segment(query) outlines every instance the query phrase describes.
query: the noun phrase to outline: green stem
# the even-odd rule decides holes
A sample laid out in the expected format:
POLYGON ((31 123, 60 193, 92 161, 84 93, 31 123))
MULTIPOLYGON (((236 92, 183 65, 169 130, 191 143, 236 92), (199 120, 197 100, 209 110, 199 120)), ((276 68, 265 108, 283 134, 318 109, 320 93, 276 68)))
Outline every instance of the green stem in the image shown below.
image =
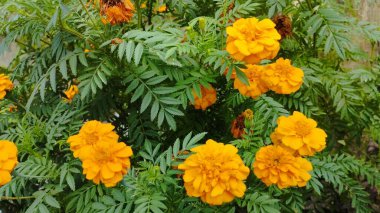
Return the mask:
POLYGON ((137 11, 138 19, 138 27, 139 29, 142 28, 142 16, 141 9, 140 0, 136 0, 135 3, 135 7, 137 11))
POLYGON ((93 19, 91 15, 90 17, 90 14, 87 8, 82 1, 83 0, 80 0, 80 2, 82 6, 82 7, 85 11, 86 13, 89 17, 95 28, 96 27, 97 29, 97 25, 96 25, 94 20, 93 19))
POLYGON ((30 199, 34 199, 35 197, 36 196, 31 196, 17 197, 12 197, 2 196, 1 195, 0 200, 21 200, 30 199))
POLYGON ((310 10, 314 9, 313 8, 310 0, 306 0, 306 2, 310 10))

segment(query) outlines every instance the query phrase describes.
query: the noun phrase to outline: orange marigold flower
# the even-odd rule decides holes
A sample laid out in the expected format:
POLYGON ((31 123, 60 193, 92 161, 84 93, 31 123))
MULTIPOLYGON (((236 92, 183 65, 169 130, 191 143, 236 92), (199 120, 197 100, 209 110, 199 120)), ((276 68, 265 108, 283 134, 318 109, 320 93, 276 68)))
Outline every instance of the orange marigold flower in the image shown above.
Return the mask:
POLYGON ((102 141, 101 143, 97 143, 93 148, 93 153, 87 158, 83 160, 83 172, 88 180, 92 180, 95 184, 99 184, 101 182, 107 187, 112 187, 122 180, 123 176, 127 173, 129 168, 131 167, 130 158, 133 154, 131 147, 122 142, 117 143, 115 142, 107 143, 109 142, 102 141))
POLYGON ((164 4, 160 6, 156 9, 156 12, 161 13, 165 12, 167 9, 167 8, 166 4, 164 4))
POLYGON ((273 184, 277 185, 280 189, 290 187, 297 186, 301 187, 305 186, 307 182, 311 179, 311 175, 308 172, 312 170, 312 164, 307 160, 301 157, 296 157, 292 155, 293 154, 282 147, 278 146, 268 145, 270 146, 263 147, 256 153, 255 160, 253 164, 254 174, 260 179, 268 186, 273 184))
POLYGON ((242 18, 234 22, 233 26, 227 27, 227 44, 226 49, 230 54, 233 59, 240 61, 244 61, 249 64, 255 64, 259 63, 262 59, 273 59, 277 54, 280 48, 279 40, 281 39, 281 35, 277 31, 275 28, 275 24, 269 19, 265 19, 260 21, 256 18, 248 18, 246 19, 242 18))
POLYGON ((17 151, 17 146, 12 142, 5 140, 0 140, 0 186, 2 186, 6 184, 11 181, 12 177, 11 178, 11 174, 18 162, 17 157, 18 149, 17 151))
POLYGON ((248 79, 249 83, 249 85, 244 84, 239 78, 236 78, 234 82, 234 88, 239 90, 239 91, 242 95, 247 96, 254 98, 258 97, 268 91, 266 84, 262 81, 261 77, 263 73, 263 68, 262 66, 254 65, 247 65, 247 69, 243 70, 242 70, 246 75, 248 79))
POLYGON ((326 139, 327 135, 323 129, 317 128, 317 122, 312 119, 308 118, 300 112, 295 111, 292 116, 287 117, 283 116, 279 117, 277 121, 278 126, 275 130, 271 135, 272 142, 277 145, 284 147, 286 147, 289 151, 293 152, 297 155, 306 156, 313 156, 317 152, 322 151, 326 146, 326 139))
POLYGON ((202 97, 198 97, 194 89, 192 92, 192 93, 194 97, 194 104, 195 109, 198 109, 207 110, 205 109, 215 103, 217 98, 216 94, 216 90, 211 86, 208 88, 201 86, 201 93, 202 97))
POLYGON ((4 74, 0 74, 0 100, 4 99, 5 95, 6 95, 6 91, 9 91, 13 89, 13 84, 11 80, 10 81, 9 77, 4 74))
POLYGON ((10 106, 9 107, 9 112, 13 112, 17 111, 17 106, 13 105, 12 105, 10 106))
POLYGON ((66 96, 68 101, 71 102, 75 96, 75 95, 79 93, 79 90, 77 86, 75 85, 71 85, 68 90, 67 89, 64 93, 66 96))
POLYGON ((101 143, 109 144, 113 144, 117 143, 119 136, 113 131, 115 127, 109 123, 102 123, 96 120, 92 120, 85 123, 81 128, 78 134, 69 137, 68 142, 70 145, 70 149, 74 152, 74 157, 78 158, 82 160, 85 159, 94 154, 93 151, 93 147, 98 144, 101 143))
POLYGON ((270 64, 266 66, 265 71, 262 77, 263 80, 267 85, 270 89, 279 94, 290 94, 295 92, 300 89, 303 82, 303 78, 304 74, 300 68, 295 67, 291 65, 291 61, 288 59, 279 58, 275 63, 270 64))
POLYGON ((224 203, 230 202, 236 197, 243 197, 246 190, 246 186, 243 181, 246 179, 249 174, 249 168, 245 166, 242 160, 238 154, 238 149, 229 144, 218 143, 213 140, 207 140, 206 144, 191 149, 191 151, 196 153, 186 159, 178 168, 184 171, 184 177, 183 175, 184 184, 187 194, 192 197, 200 197, 202 201, 211 205, 221 205, 224 203))
POLYGON ((105 16, 107 18, 103 19, 102 18, 103 23, 109 23, 113 25, 121 23, 129 22, 132 19, 135 9, 131 1, 129 0, 100 0, 101 14, 105 16))

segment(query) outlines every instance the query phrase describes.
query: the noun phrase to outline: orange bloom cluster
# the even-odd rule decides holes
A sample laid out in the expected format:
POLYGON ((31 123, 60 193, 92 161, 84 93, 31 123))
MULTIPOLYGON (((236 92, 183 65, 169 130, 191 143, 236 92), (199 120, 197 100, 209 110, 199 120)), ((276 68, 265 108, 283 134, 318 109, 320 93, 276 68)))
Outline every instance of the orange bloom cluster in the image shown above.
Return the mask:
POLYGON ((308 172, 312 170, 312 164, 306 159, 302 158, 302 156, 311 156, 325 148, 327 135, 322 129, 316 128, 317 124, 314 120, 308 118, 300 112, 294 112, 292 116, 287 117, 281 116, 277 121, 278 126, 271 135, 271 138, 274 145, 263 147, 256 153, 256 158, 253 166, 255 175, 263 181, 267 185, 276 184, 279 188, 283 188, 295 186, 301 187, 306 185, 307 181, 309 181, 311 177, 308 172))
POLYGON ((178 168, 184 171, 183 179, 186 191, 189 196, 196 197, 200 197, 202 201, 211 205, 221 205, 224 203, 230 202, 236 197, 243 197, 246 190, 246 187, 243 181, 246 179, 249 174, 249 168, 245 166, 241 158, 237 153, 238 149, 229 144, 218 143, 213 140, 209 140, 204 144, 190 150, 195 153, 186 159, 178 168))
POLYGON ((105 19, 102 19, 103 23, 109 23, 113 25, 128 22, 132 19, 135 9, 131 1, 129 0, 100 0, 100 11, 101 15, 105 16, 105 19))
POLYGON ((6 184, 11 181, 12 177, 11 178, 11 174, 18 162, 17 157, 18 149, 17 151, 17 146, 12 142, 5 140, 0 140, 0 186, 2 186, 6 184))
POLYGON ((114 125, 107 123, 102 123, 93 119, 93 121, 89 121, 84 124, 77 135, 70 136, 68 139, 68 143, 70 144, 70 148, 73 152, 75 157, 80 159, 83 164, 83 174, 85 174, 87 179, 92 181, 97 184, 101 182, 105 184, 106 187, 112 187, 122 180, 123 177, 131 166, 130 162, 130 158, 133 154, 131 147, 122 142, 118 142, 119 137, 114 131, 114 125))
POLYGON ((264 93, 266 93, 269 89, 266 85, 262 80, 262 76, 264 71, 264 67, 263 66, 255 65, 247 65, 247 69, 241 70, 244 72, 248 79, 249 83, 249 85, 244 84, 239 78, 235 78, 234 83, 234 88, 239 90, 239 91, 242 95, 247 96, 254 98, 258 97, 264 93))
POLYGON ((237 117, 237 118, 232 121, 231 128, 231 132, 234 138, 241 138, 241 137, 245 132, 245 119, 252 120, 253 118, 253 111, 249 109, 247 109, 237 117))
POLYGON ((278 126, 275 130, 271 135, 271 138, 274 144, 281 146, 287 149, 291 152, 298 156, 313 156, 317 152, 322 151, 326 146, 326 139, 327 135, 323 129, 317 128, 317 122, 312 119, 308 118, 300 112, 295 111, 292 116, 287 117, 281 116, 277 121, 278 126))
POLYGON ((216 102, 217 97, 216 96, 216 90, 211 86, 208 88, 201 86, 201 94, 202 96, 200 97, 199 98, 194 89, 192 92, 194 98, 194 102, 193 104, 195 108, 196 109, 200 109, 204 110, 216 102))
POLYGON ((255 64, 259 63, 262 59, 273 59, 277 54, 280 48, 279 40, 281 39, 281 35, 277 31, 275 28, 275 24, 269 19, 265 19, 260 21, 256 18, 243 18, 239 19, 231 26, 227 27, 227 44, 226 49, 230 54, 233 59, 240 61, 244 61, 249 64, 255 64))
POLYGON ((265 66, 255 65, 247 65, 247 69, 242 70, 246 75, 249 81, 249 85, 244 84, 239 78, 235 78, 234 83, 234 88, 239 90, 242 95, 249 96, 253 98, 258 97, 268 91, 271 90, 279 94, 290 94, 295 92, 299 90, 303 82, 303 78, 304 74, 300 68, 295 67, 291 65, 291 61, 287 59, 279 58, 276 62, 265 66))
POLYGON ((303 82, 304 72, 299 68, 295 67, 291 65, 291 61, 288 59, 279 58, 276 62, 271 64, 267 65, 263 74, 262 79, 268 87, 271 90, 279 94, 290 94, 295 92, 299 90, 303 82))
POLYGON ((6 93, 6 91, 9 91, 13 89, 13 84, 9 78, 9 77, 4 74, 0 74, 0 100, 1 100, 5 97, 6 93))
POLYGON ((301 157, 296 157, 292 155, 292 153, 279 146, 268 145, 270 146, 262 147, 256 154, 255 161, 253 164, 254 174, 260 179, 268 186, 275 184, 281 189, 284 188, 296 186, 303 187, 311 179, 311 175, 309 173, 312 169, 312 164, 307 160, 301 157))
POLYGON ((75 96, 75 95, 79 93, 79 90, 77 86, 76 85, 72 85, 63 93, 66 95, 68 102, 72 102, 72 101, 75 96))

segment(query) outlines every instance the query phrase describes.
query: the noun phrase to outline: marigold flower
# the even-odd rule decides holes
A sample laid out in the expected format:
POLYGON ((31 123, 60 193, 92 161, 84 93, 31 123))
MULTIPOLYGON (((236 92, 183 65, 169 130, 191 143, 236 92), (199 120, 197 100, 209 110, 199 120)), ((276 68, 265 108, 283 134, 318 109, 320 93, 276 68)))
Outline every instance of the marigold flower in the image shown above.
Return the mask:
POLYGON ((266 66, 265 71, 262 77, 263 80, 270 89, 279 94, 290 94, 296 92, 301 86, 303 82, 303 78, 304 74, 300 68, 295 67, 291 65, 291 61, 288 59, 279 58, 275 63, 270 64, 266 66))
POLYGON ((11 178, 11 174, 18 162, 17 157, 18 149, 17 151, 17 146, 12 142, 5 140, 0 140, 0 186, 2 186, 6 184, 11 181, 12 177, 11 178))
POLYGON ((297 186, 301 187, 305 186, 307 182, 311 179, 311 175, 308 172, 312 170, 312 164, 307 160, 301 157, 296 157, 292 155, 292 153, 283 148, 279 146, 269 145, 270 146, 263 147, 256 153, 255 160, 253 164, 254 174, 260 179, 268 186, 273 184, 277 185, 280 189, 290 187, 297 186))
POLYGON ((249 85, 244 84, 238 77, 234 81, 234 88, 239 90, 240 93, 245 96, 249 96, 253 98, 254 98, 258 97, 269 90, 264 82, 262 81, 261 77, 263 74, 263 68, 262 66, 254 65, 247 65, 247 69, 242 70, 246 75, 248 79, 249 83, 249 85))
POLYGON ((68 90, 67 89, 64 93, 66 96, 68 101, 71 102, 75 96, 75 95, 79 93, 79 90, 77 86, 75 85, 71 85, 68 90))
POLYGON ((165 12, 167 9, 166 4, 164 4, 160 6, 156 9, 156 12, 161 13, 165 12))
POLYGON ((198 97, 194 89, 192 92, 192 93, 194 97, 194 104, 195 109, 199 109, 206 110, 206 108, 212 105, 216 102, 217 97, 216 96, 216 90, 212 87, 208 88, 201 86, 201 91, 202 97, 198 97))
POLYGON ((12 105, 10 106, 9 107, 9 112, 13 112, 17 111, 17 106, 13 105, 12 105))
POLYGON ((245 132, 244 128, 245 129, 246 128, 245 123, 245 119, 251 120, 253 117, 253 111, 249 109, 247 109, 235 119, 233 121, 231 125, 231 132, 234 138, 241 138, 241 137, 245 132))
POLYGON ((83 160, 83 172, 88 180, 92 180, 95 184, 99 184, 101 181, 107 187, 112 187, 122 180, 123 176, 127 173, 129 168, 131 167, 130 158, 133 154, 131 147, 122 142, 116 143, 112 142, 110 143, 102 141, 101 143, 97 143, 93 148, 93 153, 87 158, 83 160))
POLYGON ((280 48, 279 40, 281 39, 281 35, 277 31, 275 28, 275 24, 269 19, 264 19, 260 21, 256 18, 248 18, 246 19, 242 18, 234 22, 233 26, 227 27, 227 44, 226 49, 230 54, 233 59, 240 61, 244 61, 249 64, 255 64, 259 63, 262 59, 273 59, 277 54, 280 48))
POLYGON ((277 145, 285 147, 290 151, 297 155, 306 156, 313 156, 317 152, 321 151, 325 148, 326 144, 326 139, 327 135, 323 129, 317 128, 317 122, 312 119, 308 118, 300 112, 295 111, 292 116, 287 117, 283 116, 279 117, 277 121, 278 126, 275 130, 271 135, 272 142, 277 145))
POLYGON ((130 0, 100 0, 100 6, 101 8, 100 13, 106 17, 105 19, 102 19, 103 23, 109 23, 112 25, 128 22, 132 19, 135 9, 133 5, 130 0))
POLYGON ((249 174, 249 168, 245 166, 241 158, 237 153, 238 149, 229 144, 218 143, 213 140, 207 140, 206 144, 191 149, 191 151, 196 153, 186 159, 178 168, 184 171, 184 177, 183 175, 184 184, 187 194, 192 197, 200 197, 202 201, 211 205, 221 205, 224 203, 230 202, 236 197, 243 197, 246 190, 246 187, 243 181, 246 179, 249 174))
POLYGON ((10 81, 9 77, 4 74, 0 74, 0 100, 4 99, 5 95, 6 95, 6 91, 9 91, 13 89, 13 84, 11 80, 10 81))
POLYGON ((96 120, 92 120, 85 123, 81 128, 78 134, 69 137, 68 142, 70 145, 70 149, 73 151, 74 157, 78 158, 82 160, 85 159, 94 154, 93 149, 94 146, 100 143, 113 144, 117 143, 119 136, 113 131, 115 127, 109 123, 102 123, 96 120))
POLYGON ((281 35, 282 39, 292 35, 292 23, 291 19, 287 16, 285 15, 279 14, 273 17, 273 22, 274 22, 276 26, 275 27, 279 34, 281 35))

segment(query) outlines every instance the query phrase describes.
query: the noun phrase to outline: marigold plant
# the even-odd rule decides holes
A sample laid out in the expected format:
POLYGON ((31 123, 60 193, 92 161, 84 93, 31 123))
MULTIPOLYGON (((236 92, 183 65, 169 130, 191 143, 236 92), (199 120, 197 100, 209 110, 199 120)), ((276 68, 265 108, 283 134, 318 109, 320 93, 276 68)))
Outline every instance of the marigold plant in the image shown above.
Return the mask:
POLYGON ((277 185, 280 189, 295 186, 302 187, 306 186, 307 182, 311 179, 310 171, 312 170, 312 164, 308 160, 301 157, 296 157, 290 152, 279 146, 275 146, 271 145, 269 146, 263 147, 256 153, 255 157, 255 161, 253 165, 253 170, 255 175, 260 179, 268 186, 273 184, 277 185))
POLYGON ((4 98, 6 94, 6 91, 10 91, 13 87, 13 83, 10 81, 9 77, 3 74, 0 74, 0 100, 4 98))
POLYGON ((255 65, 249 65, 248 64, 247 69, 242 70, 246 75, 248 79, 249 85, 248 85, 243 82, 238 78, 237 77, 234 81, 234 88, 239 90, 239 91, 242 95, 254 98, 256 98, 265 93, 269 90, 267 86, 262 79, 262 77, 265 71, 263 66, 255 65))
POLYGON ((18 151, 16 145, 12 142, 5 140, 0 140, 0 187, 10 182, 12 178, 11 174, 14 168, 17 164, 18 163, 17 156, 18 151))
POLYGON ((123 212, 147 213, 230 212, 260 212, 279 213, 308 212, 352 212, 365 213, 378 210, 380 178, 378 155, 380 136, 379 55, 380 27, 360 18, 370 13, 377 2, 361 1, 313 0, 292 1, 284 0, 187 0, 183 1, 123 0, 0 0, 0 146, 0 212, 82 213, 123 212))
POLYGON ((284 147, 295 153, 296 155, 307 156, 311 156, 318 152, 322 151, 326 146, 326 139, 327 135, 323 129, 317 128, 317 123, 315 120, 308 118, 300 112, 295 111, 292 115, 287 117, 281 116, 277 121, 278 126, 275 130, 271 135, 273 143, 284 147))
POLYGON ((235 21, 233 25, 226 28, 227 34, 227 44, 226 49, 231 55, 234 59, 245 62, 249 64, 255 64, 259 63, 262 59, 272 59, 276 57, 278 52, 280 48, 279 40, 281 39, 281 35, 277 31, 275 28, 275 24, 269 19, 257 20, 259 19, 252 17, 254 18, 242 18, 235 21))
POLYGON ((249 174, 249 168, 245 166, 240 156, 237 154, 238 150, 233 145, 225 145, 222 143, 218 143, 210 139, 205 144, 191 149, 191 151, 195 153, 186 159, 183 164, 180 164, 178 168, 185 171, 183 177, 187 194, 194 197, 200 197, 203 201, 212 205, 220 205, 227 202, 231 202, 236 197, 242 197, 246 190, 246 186, 243 181, 246 179, 249 174))

